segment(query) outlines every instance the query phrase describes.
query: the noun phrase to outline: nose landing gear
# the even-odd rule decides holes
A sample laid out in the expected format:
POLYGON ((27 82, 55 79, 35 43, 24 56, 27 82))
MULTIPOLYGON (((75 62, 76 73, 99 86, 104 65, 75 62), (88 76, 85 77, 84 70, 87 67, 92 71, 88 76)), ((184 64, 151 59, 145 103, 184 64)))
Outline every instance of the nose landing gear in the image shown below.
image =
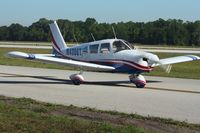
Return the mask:
POLYGON ((129 76, 130 82, 135 84, 137 88, 144 88, 146 84, 146 82, 145 78, 141 75, 137 74, 134 74, 129 76))
POLYGON ((80 74, 73 74, 68 78, 70 78, 74 85, 79 85, 83 83, 84 81, 84 79, 82 75, 80 74))

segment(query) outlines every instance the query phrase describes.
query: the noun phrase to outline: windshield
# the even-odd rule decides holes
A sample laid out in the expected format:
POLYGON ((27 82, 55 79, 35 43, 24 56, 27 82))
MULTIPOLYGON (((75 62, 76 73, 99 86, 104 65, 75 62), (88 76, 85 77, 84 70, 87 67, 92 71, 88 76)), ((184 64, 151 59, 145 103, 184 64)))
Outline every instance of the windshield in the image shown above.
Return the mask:
POLYGON ((127 41, 123 40, 131 49, 135 49, 134 46, 127 41))
POLYGON ((118 41, 114 41, 113 44, 113 51, 114 53, 124 50, 130 50, 131 49, 128 44, 127 44, 124 42, 120 40, 116 40, 118 41))

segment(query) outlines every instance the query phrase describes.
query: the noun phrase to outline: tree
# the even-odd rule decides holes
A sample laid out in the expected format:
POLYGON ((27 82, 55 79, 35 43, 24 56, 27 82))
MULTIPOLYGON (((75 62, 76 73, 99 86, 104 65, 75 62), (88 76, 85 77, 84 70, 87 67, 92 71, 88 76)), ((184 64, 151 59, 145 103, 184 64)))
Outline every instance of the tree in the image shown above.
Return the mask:
POLYGON ((8 29, 9 31, 9 40, 14 41, 23 41, 24 40, 27 29, 28 28, 21 26, 23 25, 17 24, 13 24, 11 25, 10 25, 8 29))
POLYGON ((50 36, 49 35, 49 30, 50 32, 49 27, 49 20, 45 19, 46 18, 41 18, 39 21, 34 23, 30 26, 29 27, 29 33, 28 40, 37 41, 45 41, 49 40, 50 36))
MULTIPOLYGON (((75 42, 74 35, 79 42, 85 42, 92 41, 91 32, 97 40, 110 38, 114 38, 113 32, 112 30, 112 26, 115 28, 116 34, 118 38, 121 38, 130 42, 148 44, 158 44, 181 45, 200 45, 200 21, 190 22, 184 22, 181 20, 171 19, 167 20, 159 19, 155 21, 149 22, 143 23, 145 22, 131 22, 133 21, 128 22, 110 23, 112 24, 106 23, 99 23, 93 18, 88 18, 84 21, 72 21, 65 19, 61 19, 57 21, 58 25, 65 40, 69 42, 75 42)), ((8 27, 4 26, 0 27, 0 40, 21 41, 50 41, 51 39, 50 34, 49 23, 52 21, 44 18, 41 18, 40 20, 34 23, 28 27, 23 26, 19 24, 13 24, 8 27)))
POLYGON ((3 26, 1 27, 0 28, 0 38, 1 42, 3 40, 8 40, 9 38, 9 31, 7 26, 3 26))

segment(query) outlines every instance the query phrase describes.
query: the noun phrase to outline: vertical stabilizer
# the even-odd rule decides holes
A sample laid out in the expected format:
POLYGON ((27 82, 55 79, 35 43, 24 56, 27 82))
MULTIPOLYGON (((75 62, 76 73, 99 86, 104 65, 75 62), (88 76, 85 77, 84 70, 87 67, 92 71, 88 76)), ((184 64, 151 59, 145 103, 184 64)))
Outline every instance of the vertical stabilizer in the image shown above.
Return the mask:
POLYGON ((52 37, 53 47, 57 52, 61 53, 62 51, 63 50, 67 48, 67 47, 64 40, 59 28, 56 21, 52 22, 54 23, 49 24, 51 32, 52 37))

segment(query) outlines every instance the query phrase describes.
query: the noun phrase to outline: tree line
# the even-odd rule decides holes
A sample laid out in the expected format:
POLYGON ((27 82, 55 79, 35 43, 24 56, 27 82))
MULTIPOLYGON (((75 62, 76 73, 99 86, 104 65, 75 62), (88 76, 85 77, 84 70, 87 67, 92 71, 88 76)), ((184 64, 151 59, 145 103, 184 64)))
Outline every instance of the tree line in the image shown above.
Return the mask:
MULTIPOLYGON (((155 44, 181 45, 200 46, 200 21, 190 22, 189 21, 185 22, 181 20, 171 19, 166 20, 160 19, 150 22, 131 22, 133 21, 128 22, 108 23, 99 23, 93 18, 88 18, 84 21, 74 21, 59 19, 57 22, 64 38, 66 42, 75 42, 76 40, 79 42, 85 42, 92 41, 91 32, 96 40, 111 38, 114 38, 112 27, 113 26, 116 32, 117 38, 121 38, 128 41, 132 43, 150 44, 154 45, 155 44)), ((9 26, 0 26, 0 40, 3 41, 51 41, 50 33, 49 24, 52 21, 47 19, 43 18, 29 26, 23 26, 19 24, 12 24, 9 26)))

